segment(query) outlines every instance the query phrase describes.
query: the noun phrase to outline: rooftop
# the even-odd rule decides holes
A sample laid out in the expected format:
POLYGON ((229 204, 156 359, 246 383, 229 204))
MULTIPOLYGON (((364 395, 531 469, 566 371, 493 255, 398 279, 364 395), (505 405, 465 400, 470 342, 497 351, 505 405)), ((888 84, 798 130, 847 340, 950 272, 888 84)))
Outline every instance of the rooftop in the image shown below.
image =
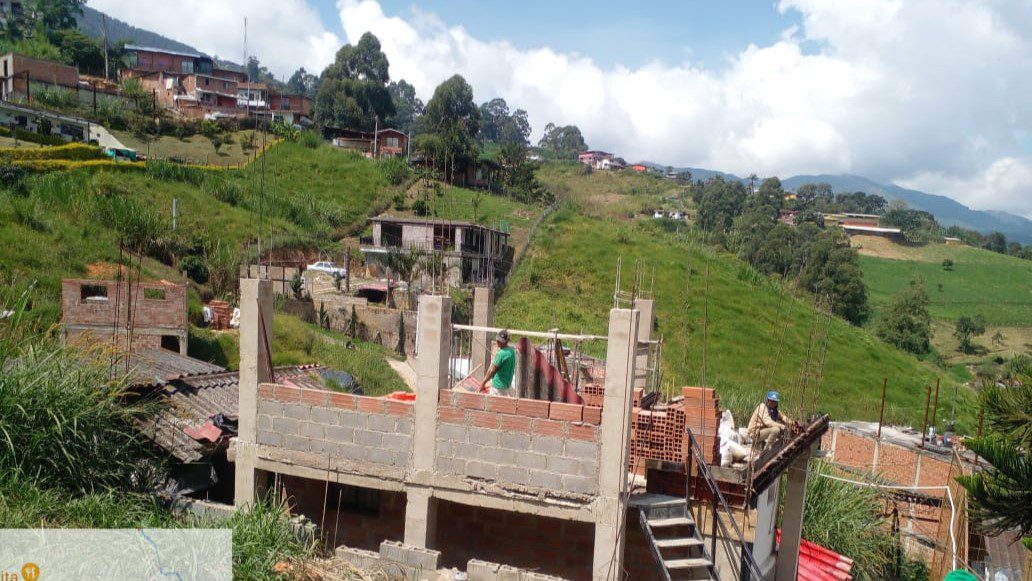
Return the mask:
POLYGON ((127 50, 136 51, 152 52, 179 56, 211 59, 203 54, 183 52, 159 48, 128 44, 123 47, 127 50))
POLYGON ((454 226, 468 228, 474 228, 491 231, 507 236, 508 234, 500 230, 472 222, 412 217, 400 217, 385 215, 381 215, 370 218, 372 222, 405 224, 454 226))

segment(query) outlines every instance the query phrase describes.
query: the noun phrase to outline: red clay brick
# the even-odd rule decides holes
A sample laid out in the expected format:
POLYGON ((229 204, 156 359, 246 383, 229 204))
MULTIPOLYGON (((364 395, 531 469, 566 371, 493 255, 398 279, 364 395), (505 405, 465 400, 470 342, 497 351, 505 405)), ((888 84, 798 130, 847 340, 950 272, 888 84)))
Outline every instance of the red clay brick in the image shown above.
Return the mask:
POLYGON ((473 410, 485 410, 485 401, 488 396, 481 394, 459 391, 453 393, 453 399, 455 407, 473 410))
POLYGON ((583 410, 583 422, 591 424, 600 425, 602 416, 602 408, 594 406, 585 406, 583 410))
POLYGON ((414 414, 414 406, 412 403, 388 399, 385 401, 386 411, 390 415, 406 417, 412 417, 414 414))
POLYGON ((715 390, 711 388, 695 387, 685 386, 681 388, 682 396, 688 399, 711 399, 715 398, 715 390))
POLYGON ((501 429, 506 431, 522 433, 532 433, 532 426, 533 420, 529 417, 514 415, 502 415, 500 418, 501 429))
POLYGON ((457 424, 466 424, 466 410, 443 405, 439 407, 439 421, 446 423, 457 424))
POLYGON ((500 424, 500 417, 498 413, 475 410, 470 410, 469 415, 471 424, 477 427, 486 428, 498 429, 500 424))
POLYGON ((301 401, 301 391, 299 388, 276 385, 275 390, 275 398, 277 401, 293 403, 301 401))
POLYGON ((537 419, 534 423, 533 433, 536 435, 547 436, 559 436, 561 437, 565 435, 565 426, 564 422, 544 419, 537 419))
POLYGON ((506 414, 517 414, 517 399, 508 397, 494 396, 486 396, 486 410, 506 414))
POLYGON ((376 413, 385 413, 385 400, 371 397, 358 397, 358 410, 363 412, 376 413))
POLYGON ((301 402, 317 406, 325 406, 327 403, 327 393, 326 391, 311 389, 301 389, 301 402))
POLYGON ((258 395, 260 399, 274 399, 274 386, 271 384, 260 384, 258 391, 258 395))
POLYGON ((334 392, 328 393, 328 404, 332 407, 342 409, 353 410, 357 409, 357 397, 351 394, 334 392))
POLYGON ((571 423, 569 426, 569 436, 571 439, 587 441, 597 441, 598 437, 598 428, 594 425, 571 423))
POLYGON ((570 421, 582 421, 583 417, 583 412, 584 406, 580 404, 573 404, 557 402, 552 402, 550 406, 549 415, 551 419, 570 421))
POLYGON ((539 418, 547 418, 549 415, 550 402, 545 400, 523 399, 518 399, 517 413, 523 416, 539 418))

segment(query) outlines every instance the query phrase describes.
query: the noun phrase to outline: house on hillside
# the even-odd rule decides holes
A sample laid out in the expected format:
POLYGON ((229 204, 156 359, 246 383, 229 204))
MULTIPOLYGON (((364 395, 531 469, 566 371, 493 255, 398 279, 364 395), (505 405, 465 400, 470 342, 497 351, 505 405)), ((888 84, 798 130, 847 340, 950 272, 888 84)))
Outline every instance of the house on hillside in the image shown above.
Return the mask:
POLYGON ((237 94, 237 107, 249 115, 261 117, 267 117, 272 120, 281 120, 293 124, 305 124, 311 115, 312 105, 312 100, 307 96, 282 92, 266 83, 260 82, 240 82, 237 94))
POLYGON ((139 79, 144 89, 152 94, 163 108, 172 110, 187 118, 197 119, 201 118, 238 117, 243 116, 243 111, 237 107, 237 92, 240 74, 232 71, 224 71, 216 69, 213 73, 180 73, 164 71, 135 71, 131 74, 139 79))
POLYGON ((600 169, 600 165, 603 160, 611 160, 615 157, 614 154, 602 151, 594 150, 590 150, 578 154, 578 161, 583 164, 590 166, 595 169, 600 169))
POLYGON ((647 173, 649 170, 648 166, 638 163, 629 167, 634 171, 640 173, 647 173))
POLYGON ((19 129, 34 133, 43 133, 60 137, 67 141, 82 142, 89 142, 91 133, 91 124, 88 120, 77 117, 65 115, 4 101, 0 103, 0 125, 15 129, 19 129))
POLYGON ((428 258, 438 255, 442 258, 445 269, 444 277, 446 284, 453 286, 469 284, 496 284, 504 282, 509 272, 514 254, 513 248, 508 243, 509 233, 476 223, 425 218, 378 216, 371 219, 373 230, 372 236, 361 240, 361 250, 370 264, 383 264, 383 256, 396 251, 413 252, 428 258))
POLYGON ((396 156, 407 156, 409 149, 409 136, 402 131, 392 128, 386 128, 371 132, 360 131, 343 128, 324 127, 323 132, 325 137, 331 140, 335 146, 360 152, 369 157, 396 156))
POLYGON ((53 61, 33 58, 16 53, 9 52, 0 56, 0 99, 5 101, 16 97, 28 99, 34 89, 38 90, 42 86, 54 86, 77 91, 79 86, 79 74, 77 68, 53 61))

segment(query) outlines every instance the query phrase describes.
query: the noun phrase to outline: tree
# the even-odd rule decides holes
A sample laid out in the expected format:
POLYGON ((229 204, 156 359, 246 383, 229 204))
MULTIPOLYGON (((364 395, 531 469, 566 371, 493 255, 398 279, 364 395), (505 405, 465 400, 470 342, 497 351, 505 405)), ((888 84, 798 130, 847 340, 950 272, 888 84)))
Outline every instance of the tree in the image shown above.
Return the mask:
POLYGON ((262 65, 257 57, 251 55, 245 67, 245 71, 250 81, 255 82, 277 83, 275 76, 268 68, 262 65))
POLYGON ((437 137, 435 154, 444 157, 438 160, 451 170, 446 173, 451 180, 456 170, 462 170, 476 161, 479 151, 477 141, 480 113, 473 100, 473 89, 461 75, 456 74, 439 85, 427 105, 424 117, 424 126, 427 132, 437 137))
POLYGON ((799 285, 819 296, 827 297, 831 302, 832 311, 855 325, 861 325, 870 315, 867 291, 859 264, 859 256, 855 249, 849 247, 848 241, 841 232, 822 231, 812 226, 799 236, 805 242, 797 260, 803 265, 798 281, 799 285))
POLYGON ((1007 253, 1007 240, 1005 235, 998 231, 994 231, 986 237, 983 247, 988 250, 999 253, 1007 253))
POLYGON ((746 190, 744 184, 739 181, 727 181, 718 176, 708 181, 694 194, 698 212, 697 222, 702 229, 714 232, 725 232, 731 227, 734 219, 742 213, 746 200, 746 190))
POLYGON ((304 282, 299 273, 295 272, 289 283, 292 293, 295 299, 299 300, 303 297, 304 282))
POLYGON ((589 149, 578 127, 573 125, 563 126, 557 126, 550 122, 544 129, 544 133, 538 144, 542 148, 550 150, 559 159, 576 159, 577 154, 589 149))
POLYGON ((322 73, 315 101, 315 118, 319 124, 366 131, 375 129, 378 119, 385 120, 393 116, 396 112, 387 84, 389 80, 388 70, 389 64, 378 40, 373 34, 366 32, 355 46, 346 45, 339 49, 334 60, 322 73))
POLYGON ((878 322, 876 333, 882 340, 903 350, 921 356, 931 351, 931 318, 928 308, 930 301, 922 280, 912 280, 909 286, 895 295, 890 309, 878 322))
POLYGON ((387 88, 395 108, 395 114, 386 120, 385 125, 395 128, 410 134, 416 132, 418 123, 425 110, 425 105, 416 95, 415 88, 404 80, 389 83, 387 88))
POLYGON ((796 190, 796 194, 801 204, 808 205, 812 203, 820 197, 830 198, 834 193, 830 184, 821 182, 822 183, 808 183, 800 185, 796 190))
POLYGON ((1032 477, 1032 462, 1029 457, 1029 451, 1032 447, 1032 376, 1026 368, 1016 385, 1004 388, 991 381, 985 383, 979 396, 987 429, 985 436, 967 440, 965 445, 989 463, 989 468, 970 475, 957 477, 958 481, 968 492, 972 517, 978 529, 987 534, 995 535, 1017 528, 1026 547, 1032 548, 1032 477))
POLYGON ((950 258, 945 258, 942 262, 942 266, 945 271, 952 271, 953 269, 954 263, 952 259, 950 258))
POLYGON ((287 88, 290 92, 307 96, 311 98, 315 96, 319 85, 319 77, 307 72, 303 66, 296 71, 292 75, 287 82, 287 88))
POLYGON ((1000 347, 1006 338, 1001 331, 997 330, 990 339, 995 346, 1000 347))
POLYGON ((984 317, 980 315, 970 316, 965 315, 958 318, 955 325, 954 337, 958 338, 959 344, 958 350, 965 353, 971 353, 974 349, 973 345, 971 341, 973 337, 979 336, 985 333, 986 325, 984 317))
POLYGON ((33 8, 38 22, 48 31, 56 31, 76 28, 77 23, 75 17, 83 14, 83 7, 87 0, 35 0, 33 8))
POLYGON ((77 66, 81 72, 103 76, 104 70, 104 56, 102 47, 93 39, 74 29, 60 30, 54 33, 55 39, 61 53, 62 59, 66 64, 77 66))
POLYGON ((500 141, 500 135, 502 128, 510 117, 509 109, 505 100, 501 98, 496 98, 484 103, 480 106, 479 111, 481 122, 481 131, 480 135, 483 140, 489 142, 496 142, 500 141))

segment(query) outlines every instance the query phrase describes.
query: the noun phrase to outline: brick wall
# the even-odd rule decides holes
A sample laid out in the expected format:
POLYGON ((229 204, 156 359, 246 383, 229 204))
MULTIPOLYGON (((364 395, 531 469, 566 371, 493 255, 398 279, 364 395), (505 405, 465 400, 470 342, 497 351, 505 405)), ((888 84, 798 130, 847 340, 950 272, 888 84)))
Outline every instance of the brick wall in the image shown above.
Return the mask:
POLYGON ((439 501, 436 547, 442 552, 441 566, 464 569, 468 561, 474 559, 505 564, 559 576, 566 579, 590 579, 593 551, 594 525, 590 523, 543 517, 521 513, 468 506, 444 501, 439 501))
MULTIPOLYGON (((67 325, 99 325, 110 329, 113 323, 124 328, 130 299, 128 282, 81 279, 64 279, 62 283, 62 322, 67 325), (106 289, 107 300, 83 301, 82 287, 88 285, 106 289)), ((187 286, 168 283, 142 283, 132 285, 133 324, 137 328, 164 328, 186 332, 188 324, 187 317, 187 286), (164 299, 148 298, 148 292, 164 293, 164 299)))
POLYGON ((265 384, 259 387, 257 437, 259 444, 279 447, 300 452, 311 452, 349 460, 355 460, 403 468, 409 464, 412 451, 413 403, 311 389, 265 384))
POLYGON ((690 450, 690 442, 685 432, 686 428, 690 429, 701 447, 704 458, 711 464, 719 463, 719 439, 717 435, 720 417, 719 399, 711 388, 683 387, 681 400, 669 405, 658 405, 649 411, 639 408, 642 392, 640 388, 635 390, 632 420, 631 451, 629 470, 644 475, 646 461, 652 459, 686 463, 690 450))
POLYGON ((441 472, 524 486, 558 490, 588 495, 596 494, 598 490, 599 449, 598 432, 602 408, 590 406, 525 399, 506 398, 466 392, 442 390, 438 409, 438 455, 435 468, 441 472))
POLYGON ((332 509, 340 503, 340 491, 336 499, 332 498, 324 481, 284 475, 277 478, 278 489, 290 504, 292 514, 302 514, 317 525, 323 524, 323 508, 328 503, 332 507, 325 510, 325 523, 321 528, 326 539, 336 546, 344 545, 358 549, 377 550, 383 540, 401 541, 404 537, 406 498, 404 492, 378 491, 379 499, 378 511, 361 513, 345 508, 341 510, 332 509))

